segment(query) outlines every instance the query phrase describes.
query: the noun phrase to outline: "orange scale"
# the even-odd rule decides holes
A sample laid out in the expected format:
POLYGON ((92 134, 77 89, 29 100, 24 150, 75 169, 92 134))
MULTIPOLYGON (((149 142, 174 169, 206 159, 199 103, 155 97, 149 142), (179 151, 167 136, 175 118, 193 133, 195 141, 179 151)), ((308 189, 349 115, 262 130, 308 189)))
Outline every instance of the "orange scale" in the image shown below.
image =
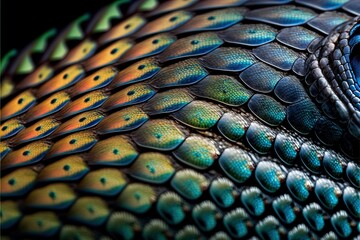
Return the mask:
POLYGON ((31 92, 32 91, 25 91, 20 94, 7 103, 1 110, 0 112, 1 118, 2 121, 11 117, 13 117, 21 114, 25 112, 36 102, 36 98, 34 96, 31 92))
POLYGON ((89 39, 85 39, 79 44, 70 51, 67 55, 57 66, 57 68, 59 68, 75 63, 79 62, 88 58, 94 54, 97 48, 97 46, 96 42, 89 39))
POLYGON ((17 87, 21 89, 24 88, 26 88, 36 86, 47 81, 53 76, 54 72, 53 68, 51 67, 47 64, 44 64, 40 66, 34 71, 26 77, 19 83, 17 87))

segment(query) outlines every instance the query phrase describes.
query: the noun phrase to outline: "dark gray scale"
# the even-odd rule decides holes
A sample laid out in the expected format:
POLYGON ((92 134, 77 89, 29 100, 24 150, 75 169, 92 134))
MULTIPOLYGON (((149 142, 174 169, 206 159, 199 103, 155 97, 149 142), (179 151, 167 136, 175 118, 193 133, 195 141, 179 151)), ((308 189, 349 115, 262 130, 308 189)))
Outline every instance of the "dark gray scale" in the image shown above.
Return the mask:
POLYGON ((280 31, 276 38, 278 41, 286 45, 294 48, 300 50, 306 50, 309 45, 315 38, 320 37, 318 34, 303 27, 299 26, 295 27, 285 28, 284 29, 280 31))
POLYGON ((270 44, 263 45, 253 50, 254 55, 261 60, 281 70, 286 71, 290 71, 295 61, 299 56, 296 52, 286 47, 276 43, 268 43, 270 44))
POLYGON ((249 87, 254 90, 259 92, 266 93, 273 91, 274 87, 283 76, 283 73, 277 71, 273 68, 263 63, 256 63, 247 69, 243 71, 240 75, 240 79, 249 87))
POLYGON ((306 60, 302 57, 300 57, 296 59, 292 67, 293 72, 296 74, 300 76, 305 76, 306 74, 306 60))
POLYGON ((325 34, 329 34, 331 30, 332 30, 337 26, 351 19, 352 18, 343 13, 337 12, 326 12, 321 14, 317 17, 308 22, 308 25, 321 32, 325 34))
POLYGON ((360 0, 351 0, 343 6, 343 9, 346 11, 351 13, 355 15, 360 15, 360 0))
POLYGON ((342 127, 341 127, 337 124, 331 120, 325 117, 321 117, 317 122, 314 128, 315 129, 315 133, 319 140, 323 143, 327 145, 333 145, 340 141, 344 132, 342 127))
POLYGON ((248 1, 244 4, 247 6, 266 5, 279 5, 288 3, 294 1, 292 0, 257 0, 255 1, 248 1))
POLYGON ((333 10, 337 9, 341 7, 346 3, 350 1, 348 0, 338 0, 334 1, 324 0, 315 0, 317 1, 311 0, 296 0, 295 2, 300 4, 314 8, 318 10, 327 11, 333 10))
POLYGON ((307 94, 299 79, 292 77, 288 76, 281 79, 277 84, 274 91, 275 95, 281 100, 286 103, 294 103, 299 101, 307 97, 307 94))

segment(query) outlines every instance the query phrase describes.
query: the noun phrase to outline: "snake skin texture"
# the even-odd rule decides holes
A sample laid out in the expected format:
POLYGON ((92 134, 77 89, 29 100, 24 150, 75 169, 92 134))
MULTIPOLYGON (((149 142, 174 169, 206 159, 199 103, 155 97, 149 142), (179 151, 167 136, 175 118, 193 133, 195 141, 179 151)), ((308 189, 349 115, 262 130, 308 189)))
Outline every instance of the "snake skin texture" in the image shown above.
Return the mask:
POLYGON ((21 52, 10 51, 2 60, 0 148, 1 158, 1 239, 154 239, 214 239, 360 239, 360 0, 209 0, 127 1, 121 0, 100 9, 98 13, 80 17, 60 32, 50 31, 39 37, 21 52))

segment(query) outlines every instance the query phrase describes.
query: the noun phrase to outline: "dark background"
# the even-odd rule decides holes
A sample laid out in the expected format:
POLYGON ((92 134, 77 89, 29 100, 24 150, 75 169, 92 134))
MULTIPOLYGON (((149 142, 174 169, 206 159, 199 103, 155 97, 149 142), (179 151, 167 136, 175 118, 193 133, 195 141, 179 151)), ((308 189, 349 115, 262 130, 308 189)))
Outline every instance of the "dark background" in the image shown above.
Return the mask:
POLYGON ((52 28, 61 29, 74 20, 87 12, 94 13, 103 6, 104 6, 115 1, 113 0, 1 0, 1 55, 5 54, 10 50, 15 48, 20 50, 43 33, 52 28))

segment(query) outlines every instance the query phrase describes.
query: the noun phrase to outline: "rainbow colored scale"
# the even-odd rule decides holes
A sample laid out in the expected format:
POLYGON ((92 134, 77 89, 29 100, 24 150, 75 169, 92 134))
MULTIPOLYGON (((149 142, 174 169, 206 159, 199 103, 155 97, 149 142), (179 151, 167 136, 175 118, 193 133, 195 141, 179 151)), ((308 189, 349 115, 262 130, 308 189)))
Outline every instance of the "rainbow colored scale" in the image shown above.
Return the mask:
POLYGON ((243 136, 248 128, 250 124, 246 119, 245 117, 240 114, 233 113, 231 112, 227 112, 222 116, 218 122, 217 127, 221 134, 231 141, 240 141, 240 140, 243 136))
POLYGON ((66 209, 71 206, 76 199, 76 195, 72 188, 66 184, 60 183, 53 183, 55 184, 48 185, 31 191, 28 195, 25 200, 25 205, 30 208, 45 209, 53 210, 66 209))
POLYGON ((161 69, 159 73, 153 77, 151 83, 154 87, 159 88, 173 87, 191 85, 198 82, 202 79, 208 75, 208 73, 201 65, 198 60, 192 59, 188 59, 168 66, 161 69))
POLYGON ((266 198, 260 189, 256 187, 250 187, 243 190, 240 197, 242 203, 250 214, 254 216, 260 216, 265 212, 266 206, 265 204, 267 199, 266 198))
POLYGON ((253 92, 242 85, 239 81, 234 78, 230 76, 222 75, 210 75, 205 78, 196 84, 190 87, 191 91, 194 95, 208 99, 214 100, 227 105, 232 106, 240 106, 246 103, 253 94, 253 92))
POLYGON ((334 182, 328 179, 324 178, 320 178, 316 181, 314 191, 320 203, 327 209, 334 209, 338 204, 340 200, 341 194, 342 196, 342 191, 338 185, 334 182))
POLYGON ((98 132, 102 134, 104 134, 116 132, 121 132, 130 131, 135 129, 141 126, 147 121, 149 117, 139 108, 135 106, 133 106, 121 110, 116 112, 109 115, 99 124, 98 128, 98 132))
POLYGON ((127 212, 115 212, 113 213, 112 213, 108 220, 106 224, 106 228, 107 232, 111 234, 111 236, 117 239, 132 239, 134 238, 136 233, 141 227, 141 225, 138 220, 135 216, 127 212))
POLYGON ((158 93, 152 98, 144 104, 143 108, 145 112, 146 112, 150 115, 155 115, 174 112, 180 109, 185 106, 193 100, 193 98, 186 89, 170 89, 170 90, 159 93, 158 93))
POLYGON ((156 200, 156 193, 152 187, 151 186, 139 183, 132 183, 126 186, 126 187, 120 194, 116 201, 116 202, 118 206, 127 210, 131 212, 138 213, 138 214, 145 213, 149 210, 152 205, 156 200))
POLYGON ((61 226, 61 223, 57 216, 54 212, 46 211, 41 211, 43 212, 38 212, 27 215, 23 217, 18 225, 18 232, 25 235, 29 235, 33 237, 50 237, 56 234, 59 230, 61 226))
POLYGON ((13 226, 19 221, 22 216, 22 214, 18 208, 18 206, 15 202, 11 201, 2 201, 0 205, 0 211, 2 216, 0 222, 1 226, 1 230, 7 229, 12 227, 13 226))
POLYGON ((172 12, 156 19, 148 23, 135 34, 138 37, 142 37, 150 35, 168 31, 173 30, 184 24, 192 18, 192 13, 185 11, 180 11, 182 10, 178 11, 172 12))
POLYGON ((249 229, 247 228, 253 225, 252 224, 250 220, 250 218, 243 208, 237 208, 227 213, 226 213, 223 218, 223 223, 225 227, 228 231, 232 237, 237 238, 245 237, 248 233, 249 229))
POLYGON ((160 70, 160 68, 154 58, 148 58, 137 62, 131 65, 123 70, 119 72, 113 81, 111 87, 117 87, 143 81, 152 77, 160 70))
POLYGON ((28 127, 22 131, 11 140, 17 145, 26 142, 32 141, 47 137, 49 135, 53 132, 59 127, 60 123, 55 119, 50 117, 51 118, 46 118, 41 120, 34 124, 28 127))
POLYGON ((220 207, 227 208, 233 205, 237 196, 237 194, 235 186, 232 181, 226 178, 221 178, 219 177, 212 181, 212 182, 209 188, 209 192, 212 198, 220 207))
POLYGON ((125 166, 131 163, 137 158, 138 154, 137 150, 135 149, 133 145, 127 137, 123 136, 115 136, 113 137, 99 141, 90 151, 88 154, 88 158, 89 164, 95 165, 112 166, 125 166))
POLYGON ((47 64, 42 64, 44 65, 41 65, 37 68, 30 74, 23 79, 18 85, 18 88, 24 89, 23 88, 33 87, 38 85, 47 81, 52 77, 54 73, 54 69, 47 64))
POLYGON ((182 169, 184 170, 177 171, 171 181, 171 186, 181 195, 185 198, 190 200, 194 200, 199 198, 208 187, 209 183, 205 176, 201 174, 190 169, 182 169))
POLYGON ((89 39, 85 39, 80 43, 72 49, 70 51, 63 60, 62 60, 58 63, 57 67, 63 67, 72 64, 80 62, 88 58, 94 54, 97 48, 97 45, 95 41, 89 39))
POLYGON ((161 33, 163 34, 158 34, 149 38, 148 38, 137 44, 132 48, 124 54, 125 55, 121 58, 121 62, 126 62, 134 60, 151 56, 161 53, 176 41, 176 37, 171 34, 167 33, 161 33))
POLYGON ((252 160, 249 154, 243 150, 242 149, 234 148, 227 148, 221 155, 219 159, 219 163, 223 171, 233 180, 239 183, 243 183, 244 182, 251 177, 252 173, 255 169, 255 165, 252 160))
POLYGON ((261 154, 265 154, 270 151, 271 148, 276 136, 275 132, 271 129, 263 125, 261 125, 255 122, 252 122, 249 127, 246 133, 246 138, 251 147, 256 151, 261 154))
POLYGON ((217 225, 218 221, 222 216, 222 215, 215 205, 210 201, 203 201, 194 207, 192 212, 192 216, 195 222, 200 229, 207 232, 213 230, 217 225))
POLYGON ((259 184, 267 191, 271 193, 273 193, 279 190, 281 186, 282 183, 285 182, 286 176, 281 169, 279 165, 273 162, 267 161, 262 161, 260 162, 259 162, 255 170, 255 176, 259 184))
POLYGON ((304 207, 302 213, 307 223, 310 227, 316 231, 321 231, 325 226, 325 219, 327 216, 323 209, 316 203, 310 203, 304 207))
POLYGON ((107 100, 109 96, 105 93, 103 91, 97 90, 99 91, 94 91, 84 95, 81 97, 71 102, 66 106, 58 114, 59 118, 63 118, 75 115, 76 114, 94 109, 99 107, 107 100))
POLYGON ((143 17, 138 15, 134 15, 134 16, 128 18, 123 20, 123 21, 118 24, 114 26, 107 32, 102 35, 99 39, 99 43, 102 45, 108 42, 125 37, 126 37, 134 33, 140 29, 146 22, 146 21, 143 17))
POLYGON ((81 181, 78 186, 79 189, 84 192, 104 196, 114 196, 118 194, 124 188, 127 183, 125 176, 120 170, 111 168, 102 168, 97 170, 89 172, 81 181))
POLYGON ((85 67, 86 70, 89 71, 114 63, 120 59, 123 54, 133 46, 133 42, 131 40, 127 39, 123 39, 113 43, 102 50, 95 55, 88 59, 83 63, 85 67))
POLYGON ((247 50, 241 48, 229 47, 221 47, 208 54, 201 58, 201 62, 204 67, 214 70, 236 72, 242 71, 258 61, 255 58, 252 53, 247 50))
POLYGON ((0 127, 0 139, 2 140, 13 136, 20 132, 20 131, 24 129, 24 127, 20 120, 16 119, 11 119, 7 121, 2 123, 0 127))
POLYGON ((52 158, 65 155, 77 153, 89 150, 91 148, 96 144, 97 140, 94 133, 91 131, 83 131, 81 132, 75 133, 65 137, 54 144, 47 155, 47 158, 52 158))
POLYGON ((21 168, 13 171, 1 177, 1 188, 0 190, 2 197, 12 197, 21 196, 25 194, 30 191, 35 183, 37 177, 37 173, 33 170, 30 168, 21 168))
POLYGON ((147 101, 149 99, 156 93, 154 89, 152 89, 149 85, 138 83, 140 84, 135 84, 121 90, 110 96, 110 98, 104 103, 103 108, 107 110, 111 110, 112 109, 126 106, 133 105, 147 101))
POLYGON ((280 220, 287 224, 290 224, 294 222, 296 218, 295 206, 291 198, 288 194, 285 194, 278 197, 273 201, 272 206, 275 211, 277 215, 280 220))
POLYGON ((71 86, 77 82, 84 76, 85 72, 82 66, 80 65, 72 65, 62 71, 45 83, 38 89, 37 94, 38 97, 42 97, 48 95, 48 94, 56 92, 68 87, 71 86))
POLYGON ((27 145, 17 150, 10 152, 3 160, 2 158, 1 165, 2 169, 6 169, 11 168, 22 166, 29 165, 36 163, 42 160, 51 148, 51 144, 47 142, 43 141, 37 141, 39 142, 34 142, 27 145))
POLYGON ((80 113, 80 114, 61 124, 61 125, 52 135, 52 137, 59 136, 91 128, 95 126, 104 119, 104 115, 101 112, 97 111, 88 111, 90 112, 80 113))
POLYGON ((206 54, 212 51, 217 48, 223 44, 223 41, 214 33, 208 32, 206 33, 201 33, 180 39, 179 39, 164 51, 159 57, 160 62, 165 62, 177 59, 188 57, 192 57, 206 54))
POLYGON ((156 207, 157 211, 159 214, 167 223, 172 224, 179 224, 185 219, 186 215, 186 210, 188 206, 187 205, 181 197, 175 193, 170 191, 167 191, 159 196, 156 207))
POLYGON ((106 86, 111 83, 111 82, 117 74, 118 72, 115 68, 111 67, 105 67, 88 76, 80 81, 74 86, 72 87, 70 91, 71 91, 72 95, 77 95, 95 90, 102 88, 106 86))
POLYGON ((30 122, 47 116, 57 112, 61 110, 63 108, 69 103, 70 99, 70 98, 69 94, 64 91, 62 91, 52 95, 38 104, 32 108, 25 114, 24 118, 26 122, 30 122))
POLYGON ((177 149, 173 151, 173 154, 177 159, 186 164, 197 169, 201 169, 201 170, 209 168, 214 162, 220 154, 213 141, 211 141, 202 137, 195 136, 191 136, 186 139, 177 149))
POLYGON ((135 178, 149 183, 160 184, 167 182, 171 178, 175 171, 174 167, 172 165, 171 158, 168 156, 160 153, 154 152, 147 152, 139 155, 135 162, 130 166, 129 171, 129 175, 135 178))
POLYGON ((204 101, 193 101, 180 110, 172 114, 175 119, 191 127, 198 129, 205 130, 210 128, 214 126, 221 117, 223 112, 218 106, 204 101))
POLYGON ((77 199, 76 201, 70 209, 68 213, 68 218, 74 221, 93 227, 99 226, 103 224, 106 220, 110 214, 110 211, 106 203, 102 198, 96 197, 85 196, 77 199))
POLYGON ((12 117, 17 116, 27 111, 28 110, 35 104, 36 100, 35 96, 29 90, 24 92, 23 92, 14 98, 1 108, 0 114, 1 116, 1 121, 3 121, 12 117))
POLYGON ((187 33, 189 32, 200 31, 219 30, 227 28, 241 21, 242 20, 247 9, 243 8, 229 8, 227 9, 217 10, 198 15, 192 18, 192 19, 177 30, 178 33, 187 33))
POLYGON ((44 167, 39 173, 37 180, 40 182, 45 182, 66 181, 73 181, 81 179, 89 170, 87 165, 82 157, 75 155, 74 155, 58 160, 55 162, 44 167))
POLYGON ((139 129, 132 133, 132 137, 135 143, 142 147, 158 150, 167 151, 175 149, 177 147, 184 141, 185 137, 184 133, 177 127, 173 121, 160 119, 155 119, 147 122, 141 127, 139 129))
POLYGON ((310 195, 310 192, 313 191, 314 185, 307 175, 306 176, 303 172, 296 170, 294 170, 289 172, 287 176, 286 183, 288 189, 292 196, 299 201, 302 202, 306 201, 310 195))
POLYGON ((92 239, 94 238, 94 234, 89 228, 82 226, 81 227, 73 225, 64 225, 61 230, 59 234, 59 238, 60 240, 73 239, 92 239))

